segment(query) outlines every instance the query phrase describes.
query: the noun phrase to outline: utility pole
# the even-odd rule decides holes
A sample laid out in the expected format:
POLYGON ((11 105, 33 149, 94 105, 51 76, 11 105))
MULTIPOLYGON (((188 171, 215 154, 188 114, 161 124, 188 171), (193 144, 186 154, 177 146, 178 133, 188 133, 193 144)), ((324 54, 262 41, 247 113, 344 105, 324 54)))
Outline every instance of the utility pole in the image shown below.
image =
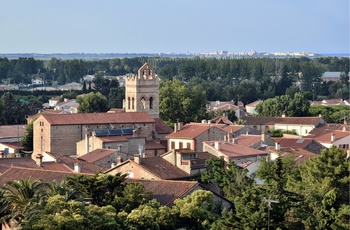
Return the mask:
POLYGON ((279 200, 272 200, 271 197, 272 196, 271 194, 268 198, 264 198, 264 202, 267 203, 268 211, 268 230, 270 230, 270 215, 271 203, 279 203, 279 200))

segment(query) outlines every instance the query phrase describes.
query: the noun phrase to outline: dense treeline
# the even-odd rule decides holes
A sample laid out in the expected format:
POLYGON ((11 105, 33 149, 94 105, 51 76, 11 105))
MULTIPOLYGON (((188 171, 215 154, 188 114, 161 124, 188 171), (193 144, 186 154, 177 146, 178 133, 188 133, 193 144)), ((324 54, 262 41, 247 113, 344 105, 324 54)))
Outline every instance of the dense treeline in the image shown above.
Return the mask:
MULTIPOLYGON (((338 98, 349 99, 349 58, 327 57, 310 59, 306 58, 287 58, 283 59, 271 58, 226 59, 208 58, 153 58, 139 57, 134 58, 95 60, 62 60, 54 58, 47 60, 38 60, 31 58, 8 59, 0 57, 0 81, 4 83, 16 83, 24 86, 31 83, 32 79, 39 78, 44 79, 44 85, 54 85, 75 82, 82 82, 84 87, 81 93, 100 92, 106 99, 107 104, 103 110, 114 107, 121 108, 124 95, 124 88, 119 86, 117 81, 102 78, 106 75, 124 75, 130 73, 136 74, 139 67, 147 62, 156 68, 158 75, 162 81, 160 85, 160 114, 164 120, 171 123, 180 120, 185 122, 192 121, 199 121, 207 116, 204 112, 206 101, 241 101, 246 104, 259 99, 263 100, 286 95, 293 99, 295 94, 301 91, 304 100, 318 100, 328 98, 338 98), (341 72, 341 82, 321 82, 321 76, 324 71, 334 71, 341 72), (94 88, 82 81, 82 77, 88 74, 95 75, 94 88), (295 85, 296 81, 301 83, 301 89, 295 85), (172 103, 179 99, 178 103, 172 103)), ((19 100, 26 101, 32 109, 24 114, 29 115, 40 107, 31 97, 39 95, 43 98, 60 95, 60 92, 32 91, 11 91, 15 97, 17 105, 24 106, 19 100)), ((3 124, 16 124, 12 121, 0 121, 3 124)), ((23 120, 23 113, 15 116, 23 120)), ((90 108, 84 108, 80 111, 90 111, 90 108)))
POLYGON ((291 92, 293 84, 297 81, 303 82, 302 87, 308 99, 323 97, 340 98, 349 99, 348 84, 349 58, 327 57, 310 59, 306 58, 254 58, 240 59, 194 58, 155 58, 137 57, 139 58, 110 59, 89 61, 85 60, 62 60, 54 58, 46 61, 29 58, 22 58, 10 60, 6 58, 0 58, 0 82, 29 84, 33 78, 42 77, 48 85, 54 82, 61 84, 73 82, 79 82, 83 76, 88 74, 103 75, 124 75, 128 73, 137 73, 138 68, 147 62, 157 69, 158 74, 162 80, 170 80, 174 78, 186 83, 191 82, 201 85, 206 91, 207 100, 211 101, 220 100, 233 100, 238 98, 246 104, 256 100, 269 98, 286 94, 287 89, 291 92), (343 72, 341 82, 321 83, 321 76, 324 71, 334 71, 343 72))
POLYGON ((273 162, 263 160, 256 174, 264 183, 259 185, 255 183, 254 176, 248 178, 247 170, 236 166, 233 162, 228 165, 226 170, 222 159, 209 159, 208 164, 212 169, 202 174, 201 181, 215 183, 221 190, 224 197, 234 203, 231 210, 224 209, 218 201, 213 199, 211 191, 198 190, 183 199, 175 200, 173 207, 162 206, 158 201, 150 199, 152 194, 144 190, 142 184, 130 182, 125 184, 125 175, 118 174, 114 176, 100 173, 93 176, 80 175, 68 178, 60 183, 54 181, 50 183, 44 183, 39 180, 33 180, 29 177, 18 181, 10 181, 0 188, 0 224, 5 222, 22 229, 153 229, 270 229, 349 229, 350 206, 348 201, 350 188, 349 163, 344 150, 334 147, 324 150, 319 155, 304 161, 303 165, 297 166, 293 158, 288 157, 278 158, 273 162))

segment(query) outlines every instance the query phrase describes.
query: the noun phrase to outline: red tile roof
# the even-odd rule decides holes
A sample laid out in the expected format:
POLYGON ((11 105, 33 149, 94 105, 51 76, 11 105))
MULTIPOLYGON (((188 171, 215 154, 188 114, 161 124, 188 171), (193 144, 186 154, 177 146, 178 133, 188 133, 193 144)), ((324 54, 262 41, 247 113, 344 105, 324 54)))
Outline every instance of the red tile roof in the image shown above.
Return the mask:
POLYGON ((74 171, 74 164, 77 163, 79 164, 82 173, 91 173, 102 172, 106 170, 107 168, 87 162, 78 158, 77 159, 65 156, 58 156, 54 154, 50 153, 55 157, 56 161, 57 162, 43 162, 42 164, 42 168, 46 170, 67 171, 74 171))
POLYGON ((173 132, 173 129, 170 127, 159 118, 154 118, 155 122, 156 122, 155 125, 155 129, 158 134, 169 134, 173 132))
POLYGON ((114 149, 97 149, 95 150, 90 152, 79 157, 79 159, 83 160, 89 163, 93 163, 111 155, 112 155, 118 152, 118 150, 114 149))
POLYGON ((283 124, 287 124, 306 125, 317 125, 319 121, 322 118, 318 117, 242 117, 242 120, 246 121, 247 124, 252 125, 266 125, 283 124))
POLYGON ((203 144, 213 149, 215 149, 215 142, 219 142, 219 152, 226 156, 230 158, 243 157, 250 156, 265 155, 269 154, 265 151, 263 151, 235 144, 231 142, 217 141, 205 141, 207 142, 203 142, 203 144))
POLYGON ((105 143, 112 142, 124 142, 128 141, 128 137, 132 137, 132 135, 128 135, 124 136, 106 136, 96 137, 96 138, 101 140, 103 142, 107 142, 105 143))
POLYGON ((211 123, 222 124, 228 124, 232 125, 234 123, 230 121, 227 117, 223 116, 219 116, 217 117, 216 117, 212 119, 211 118, 211 123))
POLYGON ((12 166, 22 167, 27 168, 39 168, 39 167, 34 160, 31 159, 33 158, 0 158, 0 174, 4 172, 10 168, 12 166))
POLYGON ((88 113, 66 114, 42 114, 43 118, 44 118, 52 125, 62 125, 87 124, 85 125, 92 124, 102 124, 125 123, 155 123, 155 120, 148 113, 144 112, 125 112, 123 113, 88 113))
POLYGON ((40 179, 44 182, 51 182, 55 180, 58 182, 60 182, 67 177, 75 175, 92 175, 94 174, 75 173, 71 172, 53 171, 41 169, 33 168, 25 168, 14 166, 11 167, 11 168, 6 171, 1 175, 0 176, 0 186, 4 185, 6 182, 11 181, 19 180, 27 178, 29 176, 31 176, 31 180, 33 181, 36 179, 40 179))
POLYGON ((305 160, 315 156, 317 155, 313 153, 308 151, 301 148, 281 148, 281 150, 280 151, 276 150, 272 147, 269 147, 270 151, 276 153, 280 156, 283 157, 290 156, 294 157, 295 162, 298 164, 303 164, 305 160))
POLYGON ((313 138, 316 140, 321 143, 328 143, 330 144, 340 139, 346 138, 347 137, 349 141, 348 143, 350 144, 350 131, 332 130, 328 130, 323 133, 313 138), (334 141, 331 140, 331 136, 334 135, 334 141))
POLYGON ((146 150, 155 149, 166 149, 166 147, 161 144, 158 143, 152 140, 146 140, 145 147, 146 150))
POLYGON ((151 157, 147 158, 142 158, 141 161, 141 165, 139 165, 156 176, 162 179, 167 180, 178 179, 182 179, 190 177, 190 175, 184 171, 177 167, 173 165, 161 157, 151 157))
POLYGON ((162 205, 171 206, 174 204, 174 200, 179 198, 183 198, 191 192, 195 190, 200 186, 198 182, 194 181, 177 181, 171 180, 173 181, 167 180, 143 180, 127 179, 126 181, 127 183, 132 182, 137 182, 143 185, 145 190, 152 193, 152 197, 156 199, 162 205))
POLYGON ((0 128, 0 139, 4 138, 8 138, 19 137, 23 136, 25 132, 26 126, 25 124, 21 124, 19 125, 1 125, 0 128))
POLYGON ((302 149, 308 146, 313 140, 312 138, 272 138, 274 141, 279 143, 281 147, 294 148, 302 148, 302 149))
POLYGON ((259 143, 261 143, 262 139, 261 135, 247 135, 243 134, 235 138, 237 140, 237 144, 243 146, 247 147, 251 147, 258 144, 259 143))
POLYGON ((191 124, 186 124, 182 129, 176 132, 174 132, 166 136, 166 138, 176 138, 193 139, 207 131, 211 128, 214 127, 208 124, 204 124, 198 123, 194 124, 190 123, 191 124))

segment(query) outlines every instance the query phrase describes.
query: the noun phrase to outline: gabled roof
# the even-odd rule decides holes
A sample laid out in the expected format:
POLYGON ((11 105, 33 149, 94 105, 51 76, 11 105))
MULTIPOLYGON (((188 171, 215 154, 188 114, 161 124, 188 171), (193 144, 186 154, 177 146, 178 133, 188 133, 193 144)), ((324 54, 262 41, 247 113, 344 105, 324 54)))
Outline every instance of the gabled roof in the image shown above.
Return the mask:
POLYGON ((156 122, 155 125, 155 129, 158 134, 169 134, 173 132, 173 129, 170 127, 165 123, 164 123, 162 119, 158 118, 154 118, 155 122, 156 122))
POLYGON ((146 140, 145 144, 145 148, 146 150, 155 149, 166 149, 166 147, 161 144, 158 143, 153 140, 146 140))
POLYGON ((146 112, 126 112, 122 113, 88 113, 66 114, 42 114, 42 117, 48 121, 52 125, 73 125, 77 124, 79 125, 98 124, 102 124, 125 123, 153 123, 156 121, 146 112))
POLYGON ((186 125, 182 127, 182 129, 176 132, 174 132, 166 136, 166 138, 176 138, 193 139, 206 132, 211 128, 213 128, 214 127, 209 124, 194 123, 196 124, 189 123, 191 124, 186 124, 186 125))
POLYGON ((54 171, 35 168, 24 168, 15 166, 11 166, 11 168, 6 171, 1 175, 0 176, 0 186, 4 185, 6 182, 11 181, 19 180, 27 178, 29 176, 31 176, 31 181, 33 181, 36 179, 40 179, 44 182, 51 182, 55 180, 59 183, 67 177, 75 175, 94 175, 92 174, 76 173, 70 172, 54 171))
POLYGON ((219 142, 219 150, 216 151, 218 151, 224 155, 230 158, 235 158, 251 156, 266 155, 267 155, 267 152, 239 145, 235 144, 231 142, 219 141, 205 141, 207 142, 203 142, 203 144, 213 149, 215 149, 215 142, 219 142))
POLYGON ((156 199, 161 205, 171 206, 174 204, 174 200, 179 198, 183 198, 191 192, 197 189, 200 184, 196 181, 185 181, 163 180, 145 180, 127 179, 126 181, 127 183, 131 182, 135 182, 143 184, 145 190, 152 193, 152 197, 156 199))
POLYGON ((141 166, 156 176, 162 179, 167 180, 178 179, 182 179, 190 177, 190 175, 184 171, 170 163, 166 160, 160 157, 150 157, 148 158, 142 158, 141 161, 141 166))
POLYGON ((255 107, 262 102, 261 100, 257 100, 257 101, 252 102, 248 104, 246 104, 246 108, 247 106, 250 107, 255 107))
POLYGON ((313 139, 311 138, 272 138, 274 141, 279 143, 281 147, 292 148, 300 148, 304 149, 306 147, 311 143, 313 142, 313 139))
POLYGON ((126 136, 105 136, 97 137, 95 138, 100 139, 103 143, 116 142, 127 142, 129 137, 132 137, 132 135, 128 135, 126 136))
POLYGON ((262 138, 261 135, 249 135, 243 134, 239 136, 235 138, 233 138, 237 140, 237 144, 242 146, 249 147, 256 145, 257 143, 261 143, 262 142, 262 138))
POLYGON ((321 143, 327 143, 331 144, 338 140, 345 138, 348 138, 348 142, 350 145, 350 133, 349 131, 335 130, 326 130, 324 133, 320 134, 319 135, 314 137, 315 140, 321 143), (332 135, 334 135, 334 141, 332 141, 332 135))
POLYGON ((317 155, 309 151, 305 150, 301 148, 281 148, 280 150, 276 150, 272 147, 270 147, 269 150, 277 154, 281 157, 292 156, 297 164, 303 164, 305 160, 315 156, 317 155))
POLYGON ((227 117, 223 116, 217 116, 219 117, 214 117, 216 118, 211 119, 211 123, 222 124, 227 124, 231 125, 234 123, 230 121, 227 117))
POLYGON ((87 162, 81 159, 77 158, 73 158, 65 156, 58 156, 54 154, 50 153, 55 157, 55 161, 46 162, 42 162, 42 169, 47 170, 64 171, 68 172, 70 171, 74 171, 74 166, 76 163, 79 164, 81 172, 84 173, 93 173, 102 172, 106 170, 107 168, 87 162))
POLYGON ((281 124, 300 125, 317 125, 321 118, 319 117, 254 117, 250 116, 252 117, 242 117, 242 120, 246 121, 247 124, 252 125, 270 125, 281 124))
POLYGON ((21 124, 19 125, 1 125, 0 128, 0 139, 4 138, 8 138, 19 137, 23 136, 25 132, 26 126, 25 124, 21 124))
POLYGON ((89 163, 93 163, 100 160, 104 158, 112 155, 117 153, 119 151, 115 149, 97 149, 83 155, 78 158, 79 159, 83 160, 89 163))
POLYGON ((11 168, 11 166, 14 166, 28 168, 39 168, 35 161, 30 158, 0 158, 0 174, 11 168))

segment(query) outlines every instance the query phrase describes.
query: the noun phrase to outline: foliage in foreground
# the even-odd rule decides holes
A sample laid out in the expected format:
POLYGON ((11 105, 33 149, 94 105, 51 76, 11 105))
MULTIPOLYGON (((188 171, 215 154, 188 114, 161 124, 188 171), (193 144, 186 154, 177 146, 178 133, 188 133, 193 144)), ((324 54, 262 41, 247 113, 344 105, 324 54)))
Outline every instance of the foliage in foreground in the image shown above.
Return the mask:
POLYGON ((69 178, 61 183, 44 183, 38 180, 33 180, 29 177, 23 180, 9 182, 0 189, 0 220, 23 229, 180 229, 267 229, 269 225, 271 229, 349 229, 350 207, 348 202, 349 192, 349 161, 346 157, 346 152, 335 147, 324 150, 318 155, 305 161, 304 165, 296 165, 294 159, 289 157, 277 158, 273 163, 262 159, 260 167, 255 176, 264 181, 262 185, 257 186, 254 182, 254 177, 247 177, 247 171, 243 170, 232 163, 226 166, 222 159, 212 159, 207 162, 211 170, 203 174, 202 181, 216 183, 221 190, 223 196, 234 203, 234 208, 230 210, 223 209, 210 191, 198 190, 183 199, 175 200, 173 207, 162 206, 155 200, 151 200, 151 194, 145 191, 141 184, 132 182, 125 183, 125 175, 118 174, 114 176, 103 174, 98 174, 91 176, 82 175, 69 178), (268 205, 268 199, 279 201, 268 205))

